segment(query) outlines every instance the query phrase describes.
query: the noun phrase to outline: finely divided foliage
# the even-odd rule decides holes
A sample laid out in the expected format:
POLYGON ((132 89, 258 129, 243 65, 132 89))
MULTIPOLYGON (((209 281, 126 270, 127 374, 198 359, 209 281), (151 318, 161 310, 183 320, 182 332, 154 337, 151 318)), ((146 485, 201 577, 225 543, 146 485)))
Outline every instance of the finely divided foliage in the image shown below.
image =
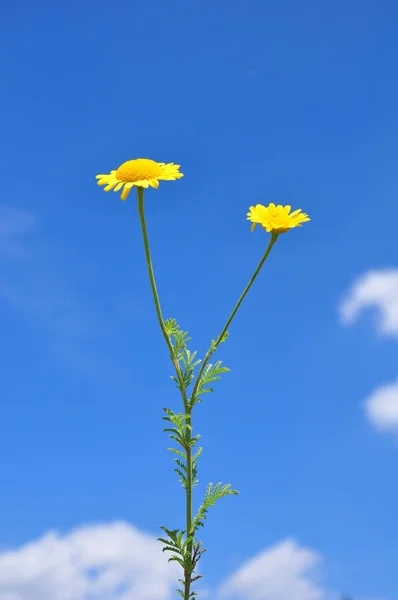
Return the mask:
MULTIPOLYGON (((167 408, 162 409, 166 415, 162 418, 169 424, 164 430, 174 442, 176 447, 167 448, 174 455, 175 471, 183 488, 187 490, 189 485, 192 489, 197 483, 197 461, 203 451, 202 447, 196 447, 200 437, 199 434, 193 435, 191 420, 193 406, 201 401, 201 395, 214 391, 210 384, 220 379, 221 374, 230 371, 227 367, 222 366, 222 362, 218 361, 214 364, 207 364, 199 374, 196 383, 192 388, 191 396, 187 393, 195 378, 195 369, 203 362, 196 358, 198 352, 191 352, 187 345, 190 340, 188 333, 180 328, 175 319, 169 319, 163 323, 171 344, 171 360, 177 362, 181 377, 171 376, 177 387, 182 393, 181 382, 187 399, 186 405, 187 413, 176 413, 167 408)), ((163 550, 171 553, 169 560, 178 562, 184 570, 184 579, 179 580, 185 589, 188 581, 192 583, 202 577, 194 572, 202 553, 206 551, 202 546, 202 542, 196 539, 196 534, 199 527, 203 526, 209 507, 214 506, 217 500, 224 496, 239 493, 232 489, 230 484, 223 485, 219 482, 214 486, 211 482, 207 488, 204 499, 191 523, 190 531, 185 530, 162 528, 167 537, 158 538, 164 545, 163 550)), ((216 342, 212 341, 209 354, 213 353, 216 349, 216 342)), ((186 598, 184 589, 177 589, 182 598, 186 598)), ((190 590, 188 598, 194 597, 197 593, 190 590)), ((220 343, 227 339, 228 334, 224 334, 220 343)))

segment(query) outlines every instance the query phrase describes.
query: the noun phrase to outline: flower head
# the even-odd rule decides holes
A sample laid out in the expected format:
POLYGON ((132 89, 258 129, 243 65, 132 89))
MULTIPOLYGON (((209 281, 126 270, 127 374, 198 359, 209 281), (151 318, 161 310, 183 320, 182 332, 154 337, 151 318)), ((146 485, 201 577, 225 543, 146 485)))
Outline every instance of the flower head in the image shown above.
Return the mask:
POLYGON ((104 191, 109 191, 113 189, 116 192, 122 189, 121 197, 122 201, 126 199, 132 187, 135 186, 146 188, 150 187, 159 188, 159 180, 174 180, 183 177, 183 174, 179 172, 180 165, 159 163, 149 159, 141 158, 126 161, 115 170, 111 170, 109 174, 101 174, 96 176, 98 185, 105 186, 104 191))
POLYGON ((250 207, 250 210, 247 214, 247 219, 253 223, 251 230, 253 231, 256 225, 259 224, 269 233, 279 234, 287 232, 288 230, 301 225, 301 224, 310 220, 309 216, 300 209, 290 212, 291 208, 289 205, 284 206, 271 203, 266 207, 260 204, 250 207))

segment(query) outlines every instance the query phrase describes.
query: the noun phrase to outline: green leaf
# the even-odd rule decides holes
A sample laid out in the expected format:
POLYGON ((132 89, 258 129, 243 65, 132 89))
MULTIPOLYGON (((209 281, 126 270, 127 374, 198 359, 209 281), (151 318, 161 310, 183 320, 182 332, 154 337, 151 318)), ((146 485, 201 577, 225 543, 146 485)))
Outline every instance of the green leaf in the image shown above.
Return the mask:
POLYGON ((178 436, 180 435, 180 431, 176 428, 165 428, 164 427, 163 432, 170 432, 178 436))
POLYGON ((186 460, 186 453, 177 449, 170 447, 172 448, 167 448, 167 450, 179 456, 185 460, 186 460))
POLYGON ((176 428, 183 432, 186 429, 190 429, 191 427, 186 421, 190 420, 190 415, 182 413, 175 413, 169 409, 162 408, 166 415, 167 416, 162 417, 162 420, 166 420, 176 426, 176 428))
POLYGON ((168 560, 168 562, 177 561, 181 566, 183 569, 185 565, 183 559, 179 557, 174 555, 175 556, 171 556, 168 560))
POLYGON ((170 377, 176 385, 176 387, 182 391, 189 387, 194 378, 195 370, 202 360, 197 359, 197 352, 192 352, 188 349, 187 345, 191 338, 189 337, 188 333, 180 328, 175 319, 169 319, 164 322, 165 330, 172 346, 171 353, 171 357, 173 361, 177 361, 181 375, 181 378, 177 377, 174 375, 170 377))
POLYGON ((214 506, 217 500, 225 496, 230 495, 238 495, 238 491, 231 489, 231 484, 223 484, 219 482, 214 486, 211 482, 207 487, 204 500, 202 504, 201 504, 195 517, 193 520, 193 530, 196 531, 198 527, 203 526, 203 521, 206 517, 208 509, 212 506, 214 506))
POLYGON ((170 530, 164 526, 161 526, 160 529, 162 529, 170 538, 171 539, 176 542, 180 539, 181 539, 179 536, 183 537, 181 536, 186 532, 178 530, 180 529, 170 530))
POLYGON ((197 353, 196 351, 191 353, 186 347, 181 354, 180 359, 182 367, 182 371, 184 384, 184 388, 188 388, 192 381, 194 377, 194 373, 197 366, 201 363, 201 359, 195 360, 197 353))
POLYGON ((168 318, 164 323, 165 330, 168 335, 172 335, 177 329, 178 331, 178 326, 175 319, 171 318, 168 318))
POLYGON ((200 456, 201 456, 203 452, 203 448, 201 447, 199 447, 195 454, 192 456, 192 460, 194 464, 200 456))
POLYGON ((197 475, 198 471, 197 466, 197 460, 201 455, 203 452, 203 448, 199 447, 195 454, 192 457, 192 486, 196 486, 198 482, 197 475))
POLYGON ((185 464, 181 461, 178 459, 174 459, 174 462, 182 469, 186 472, 187 470, 186 464, 185 464))
POLYGON ((196 444, 197 442, 200 438, 201 437, 200 434, 198 434, 194 436, 190 439, 190 445, 192 449, 196 444))
POLYGON ((220 379, 222 374, 230 371, 227 367, 222 366, 222 361, 218 361, 214 364, 208 364, 205 368, 202 374, 198 383, 195 395, 190 401, 192 405, 193 405, 200 401, 200 397, 202 394, 212 392, 213 388, 208 385, 220 379))
POLYGON ((167 551, 172 552, 177 552, 179 551, 174 548, 175 547, 168 546, 164 546, 162 550, 163 552, 167 551))
POLYGON ((176 468, 174 470, 179 476, 179 481, 182 485, 185 489, 187 485, 187 480, 185 475, 184 475, 180 469, 176 468))
POLYGON ((157 540, 167 545, 171 544, 170 543, 170 540, 168 540, 164 538, 159 537, 158 539, 157 537, 157 540))
POLYGON ((185 351, 187 344, 190 339, 187 332, 184 331, 180 328, 175 319, 167 319, 164 323, 164 327, 172 346, 172 358, 179 361, 181 358, 181 354, 185 351))
POLYGON ((220 344, 225 342, 229 337, 229 333, 227 330, 222 337, 219 343, 220 343, 220 344))

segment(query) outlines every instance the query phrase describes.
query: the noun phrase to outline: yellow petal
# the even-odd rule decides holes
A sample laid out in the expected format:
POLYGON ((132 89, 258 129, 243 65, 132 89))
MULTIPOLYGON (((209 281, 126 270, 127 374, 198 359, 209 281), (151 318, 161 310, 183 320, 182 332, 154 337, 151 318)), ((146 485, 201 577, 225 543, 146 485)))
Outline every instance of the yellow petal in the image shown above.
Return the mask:
POLYGON ((116 182, 110 182, 104 189, 104 191, 108 192, 109 191, 113 189, 113 188, 116 184, 116 182))
POLYGON ((127 187, 127 185, 125 185, 123 190, 121 194, 121 199, 125 201, 128 196, 131 188, 127 187))

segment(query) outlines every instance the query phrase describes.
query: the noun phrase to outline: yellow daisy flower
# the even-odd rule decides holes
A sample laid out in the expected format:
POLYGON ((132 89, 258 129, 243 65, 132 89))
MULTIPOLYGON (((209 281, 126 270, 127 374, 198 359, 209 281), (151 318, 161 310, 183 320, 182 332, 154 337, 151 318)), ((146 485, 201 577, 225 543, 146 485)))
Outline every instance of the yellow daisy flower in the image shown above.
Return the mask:
POLYGON ((115 170, 111 170, 109 174, 101 174, 96 176, 98 185, 105 186, 104 191, 108 192, 113 189, 116 192, 122 189, 121 197, 122 201, 126 199, 132 187, 135 186, 146 188, 150 187, 159 188, 159 180, 174 180, 183 177, 183 174, 179 172, 180 165, 176 165, 173 163, 159 163, 149 159, 141 158, 126 161, 115 170))
POLYGON ((300 209, 290 212, 292 207, 288 205, 284 206, 271 203, 266 207, 260 204, 250 207, 250 212, 247 213, 247 219, 252 222, 251 231, 253 231, 256 225, 259 224, 269 233, 278 234, 284 233, 293 228, 301 225, 301 224, 310 220, 309 216, 300 209))

